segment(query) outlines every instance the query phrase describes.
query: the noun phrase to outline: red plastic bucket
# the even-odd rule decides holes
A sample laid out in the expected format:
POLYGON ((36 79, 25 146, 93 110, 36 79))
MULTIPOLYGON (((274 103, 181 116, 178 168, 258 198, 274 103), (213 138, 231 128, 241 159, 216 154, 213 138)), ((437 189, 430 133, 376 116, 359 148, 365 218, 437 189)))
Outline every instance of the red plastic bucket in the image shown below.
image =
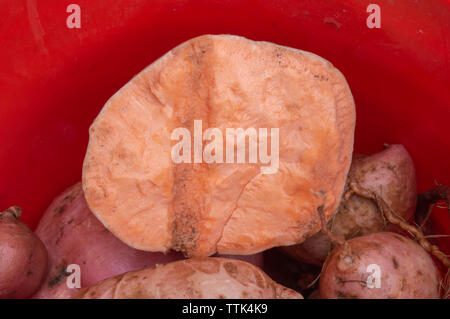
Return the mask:
MULTIPOLYGON (((264 40, 313 52, 331 61, 346 77, 353 92, 357 108, 355 150, 363 154, 381 150, 383 143, 400 143, 405 145, 416 163, 419 191, 432 188, 436 182, 450 184, 450 146, 449 131, 450 107, 450 2, 443 0, 377 0, 381 13, 381 28, 368 28, 366 22, 368 15, 367 6, 374 1, 358 0, 273 1, 207 0, 170 0, 88 1, 33 0, 23 1, 8 0, 1 2, 2 19, 0 29, 0 209, 19 204, 24 210, 23 219, 33 228, 53 198, 65 188, 80 180, 82 163, 88 140, 88 128, 106 100, 135 74, 174 46, 197 35, 226 33, 240 35, 256 40, 264 40), (79 4, 81 11, 81 29, 69 29, 66 24, 67 6, 71 3, 79 4)), ((450 222, 444 210, 434 212, 433 219, 439 225, 441 233, 450 233, 450 222)))

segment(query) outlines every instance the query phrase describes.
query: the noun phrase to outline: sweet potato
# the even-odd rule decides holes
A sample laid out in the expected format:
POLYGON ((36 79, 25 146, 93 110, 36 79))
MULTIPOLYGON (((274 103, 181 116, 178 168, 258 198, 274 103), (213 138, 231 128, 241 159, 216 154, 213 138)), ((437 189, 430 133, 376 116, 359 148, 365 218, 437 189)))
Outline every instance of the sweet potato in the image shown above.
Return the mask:
POLYGON ((45 276, 47 267, 47 252, 41 240, 29 229, 27 225, 19 221, 21 214, 21 209, 17 207, 13 207, 0 213, 0 298, 26 298, 33 294, 39 287, 45 276))
POLYGON ((439 298, 440 275, 432 259, 422 247, 413 241, 401 235, 390 232, 379 232, 351 239, 344 244, 334 249, 324 264, 319 283, 321 298, 360 298, 367 299, 390 298, 412 299, 419 298, 424 299, 433 298, 439 298))
POLYGON ((83 289, 73 298, 96 299, 104 298, 113 299, 188 299, 211 298, 253 298, 292 299, 303 299, 300 294, 290 289, 277 284, 258 268, 248 263, 237 260, 212 257, 196 258, 173 262, 165 265, 128 273, 104 280, 97 284, 83 289))
POLYGON ((80 182, 66 190, 53 201, 41 219, 35 233, 40 237, 47 248, 49 255, 49 269, 48 274, 40 290, 33 297, 42 299, 57 298, 68 298, 77 292, 77 288, 68 288, 67 283, 67 266, 71 264, 79 265, 81 272, 81 287, 89 286, 103 279, 130 271, 153 266, 160 263, 165 263, 184 258, 181 254, 173 252, 167 254, 139 251, 124 244, 107 230, 90 211, 84 197, 80 182))
MULTIPOLYGON (((328 193, 324 214, 329 218, 337 209, 351 161, 355 120, 354 102, 349 88, 342 74, 328 62, 314 54, 265 42, 254 42, 241 37, 225 35, 206 35, 189 40, 170 51, 136 76, 107 102, 90 128, 90 138, 83 168, 83 186, 89 207, 109 230, 130 246, 147 251, 166 251, 171 248, 181 251, 187 256, 209 256, 215 253, 244 255, 258 252, 277 246, 299 243, 319 230, 319 221, 316 209, 318 199, 309 191, 322 189, 328 193), (236 148, 235 135, 226 139, 226 129, 267 129, 273 160, 269 164, 261 162, 262 146, 255 163, 250 161, 247 146, 236 148), (177 164, 172 155, 176 144, 175 129, 185 130, 191 135, 200 135, 200 142, 194 140, 194 152, 183 151, 183 162, 177 164), (215 143, 206 141, 207 129, 217 129, 224 138, 223 143, 215 135, 215 143), (206 145, 218 157, 207 164, 202 156, 207 150, 206 145), (225 145, 236 151, 229 161, 224 159, 225 145), (238 163, 237 151, 245 150, 243 163, 238 163), (201 126, 195 134, 196 124, 201 121, 201 126), (193 152, 201 157, 192 159, 193 152), (275 149, 279 140, 278 157, 275 149)), ((248 133, 248 144, 258 145, 255 134, 248 133)), ((237 140, 246 143, 246 137, 237 140)))
MULTIPOLYGON (((385 201, 399 217, 408 222, 413 220, 417 199, 416 180, 414 166, 411 158, 406 149, 401 145, 392 145, 386 147, 383 151, 367 156, 358 155, 354 157, 350 170, 347 183, 350 184, 354 183, 368 191, 375 193, 385 201)), ((338 210, 329 223, 329 228, 333 234, 349 239, 371 233, 386 231, 400 231, 397 227, 391 224, 385 219, 376 203, 371 199, 357 193, 353 193, 349 185, 348 197, 343 198, 338 210)), ((286 252, 299 261, 321 266, 332 248, 331 243, 323 233, 317 233, 302 244, 281 248, 286 252)))
MULTIPOLYGON (((67 283, 67 266, 73 264, 79 265, 81 272, 81 287, 88 286, 106 278, 127 272, 173 261, 184 258, 180 253, 172 252, 165 254, 140 251, 130 247, 123 243, 106 229, 89 210, 82 191, 81 182, 64 191, 54 200, 43 216, 36 230, 37 235, 42 239, 49 251, 49 271, 46 279, 40 290, 33 297, 42 299, 55 298, 67 298, 76 293, 78 288, 68 288, 67 283)), ((242 256, 249 262, 261 267, 263 262, 261 253, 256 255, 242 256)))

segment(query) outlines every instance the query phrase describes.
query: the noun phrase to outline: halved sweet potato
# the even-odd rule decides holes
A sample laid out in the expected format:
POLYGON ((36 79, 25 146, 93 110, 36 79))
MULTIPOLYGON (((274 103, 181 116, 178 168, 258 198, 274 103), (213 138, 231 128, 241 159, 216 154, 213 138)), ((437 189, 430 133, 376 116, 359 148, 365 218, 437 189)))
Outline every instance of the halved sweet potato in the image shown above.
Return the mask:
MULTIPOLYGON (((325 216, 329 217, 337 209, 351 161, 355 120, 354 102, 349 88, 342 74, 328 62, 313 54, 265 42, 255 42, 240 37, 224 35, 206 35, 189 40, 170 51, 136 76, 107 102, 90 129, 90 138, 83 168, 83 186, 89 207, 109 230, 126 243, 138 249, 153 251, 181 250, 186 256, 208 256, 217 252, 223 254, 251 254, 276 246, 298 243, 319 230, 319 220, 316 209, 322 202, 310 190, 322 190, 326 192, 325 216), (193 137, 195 120, 202 121, 202 134, 209 128, 216 128, 225 135, 226 128, 268 128, 279 128, 279 168, 272 174, 265 174, 262 169, 268 164, 251 163, 247 153, 244 163, 214 163, 174 163, 170 154, 176 142, 170 139, 175 128, 187 128, 193 137)), ((231 141, 224 139, 221 144, 224 154, 231 141)), ((269 143, 275 142, 275 135, 270 134, 269 143)))

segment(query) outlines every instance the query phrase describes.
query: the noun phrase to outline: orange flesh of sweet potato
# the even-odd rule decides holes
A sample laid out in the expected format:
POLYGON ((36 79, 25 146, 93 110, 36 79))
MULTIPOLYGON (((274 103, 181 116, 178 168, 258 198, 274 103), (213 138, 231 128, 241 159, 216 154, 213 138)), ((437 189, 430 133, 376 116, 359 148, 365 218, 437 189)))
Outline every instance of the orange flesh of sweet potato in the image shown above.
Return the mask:
POLYGON ((327 195, 325 214, 328 218, 336 209, 342 194, 351 159, 355 119, 354 101, 344 77, 328 62, 313 54, 264 42, 256 42, 234 36, 214 36, 208 35, 192 39, 176 47, 137 75, 108 101, 90 129, 90 138, 83 168, 83 186, 89 207, 107 228, 124 242, 135 248, 150 251, 180 250, 187 256, 208 256, 217 252, 223 254, 251 254, 276 246, 298 243, 319 230, 319 219, 315 208, 322 203, 310 190, 324 190, 327 195), (187 128, 193 136, 193 120, 201 120, 203 133, 207 128, 218 128, 222 133, 227 128, 279 128, 279 168, 275 174, 261 174, 261 163, 174 163, 171 158, 171 148, 176 143, 169 138, 175 128, 187 128))

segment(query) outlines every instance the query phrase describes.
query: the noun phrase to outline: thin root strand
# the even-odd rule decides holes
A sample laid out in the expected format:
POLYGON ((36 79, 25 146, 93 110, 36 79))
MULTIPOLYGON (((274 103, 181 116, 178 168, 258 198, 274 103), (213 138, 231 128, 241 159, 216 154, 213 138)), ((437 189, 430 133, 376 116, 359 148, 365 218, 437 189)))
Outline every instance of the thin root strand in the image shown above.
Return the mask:
POLYGON ((311 189, 311 193, 315 194, 321 198, 323 202, 322 203, 317 209, 320 218, 321 224, 321 230, 324 235, 334 244, 337 245, 344 245, 346 241, 345 240, 342 236, 337 236, 332 233, 328 228, 328 224, 326 220, 326 217, 324 213, 324 209, 326 200, 326 196, 324 191, 322 190, 317 192, 312 190, 311 189))
POLYGON ((400 227, 404 230, 407 231, 415 237, 419 244, 428 252, 437 258, 445 267, 450 268, 450 261, 448 257, 444 253, 440 251, 439 247, 430 243, 426 238, 422 231, 417 227, 406 222, 398 217, 397 215, 385 201, 381 197, 374 193, 368 191, 361 187, 355 183, 351 183, 349 185, 353 192, 363 197, 369 198, 375 200, 380 210, 387 220, 391 223, 400 227))

